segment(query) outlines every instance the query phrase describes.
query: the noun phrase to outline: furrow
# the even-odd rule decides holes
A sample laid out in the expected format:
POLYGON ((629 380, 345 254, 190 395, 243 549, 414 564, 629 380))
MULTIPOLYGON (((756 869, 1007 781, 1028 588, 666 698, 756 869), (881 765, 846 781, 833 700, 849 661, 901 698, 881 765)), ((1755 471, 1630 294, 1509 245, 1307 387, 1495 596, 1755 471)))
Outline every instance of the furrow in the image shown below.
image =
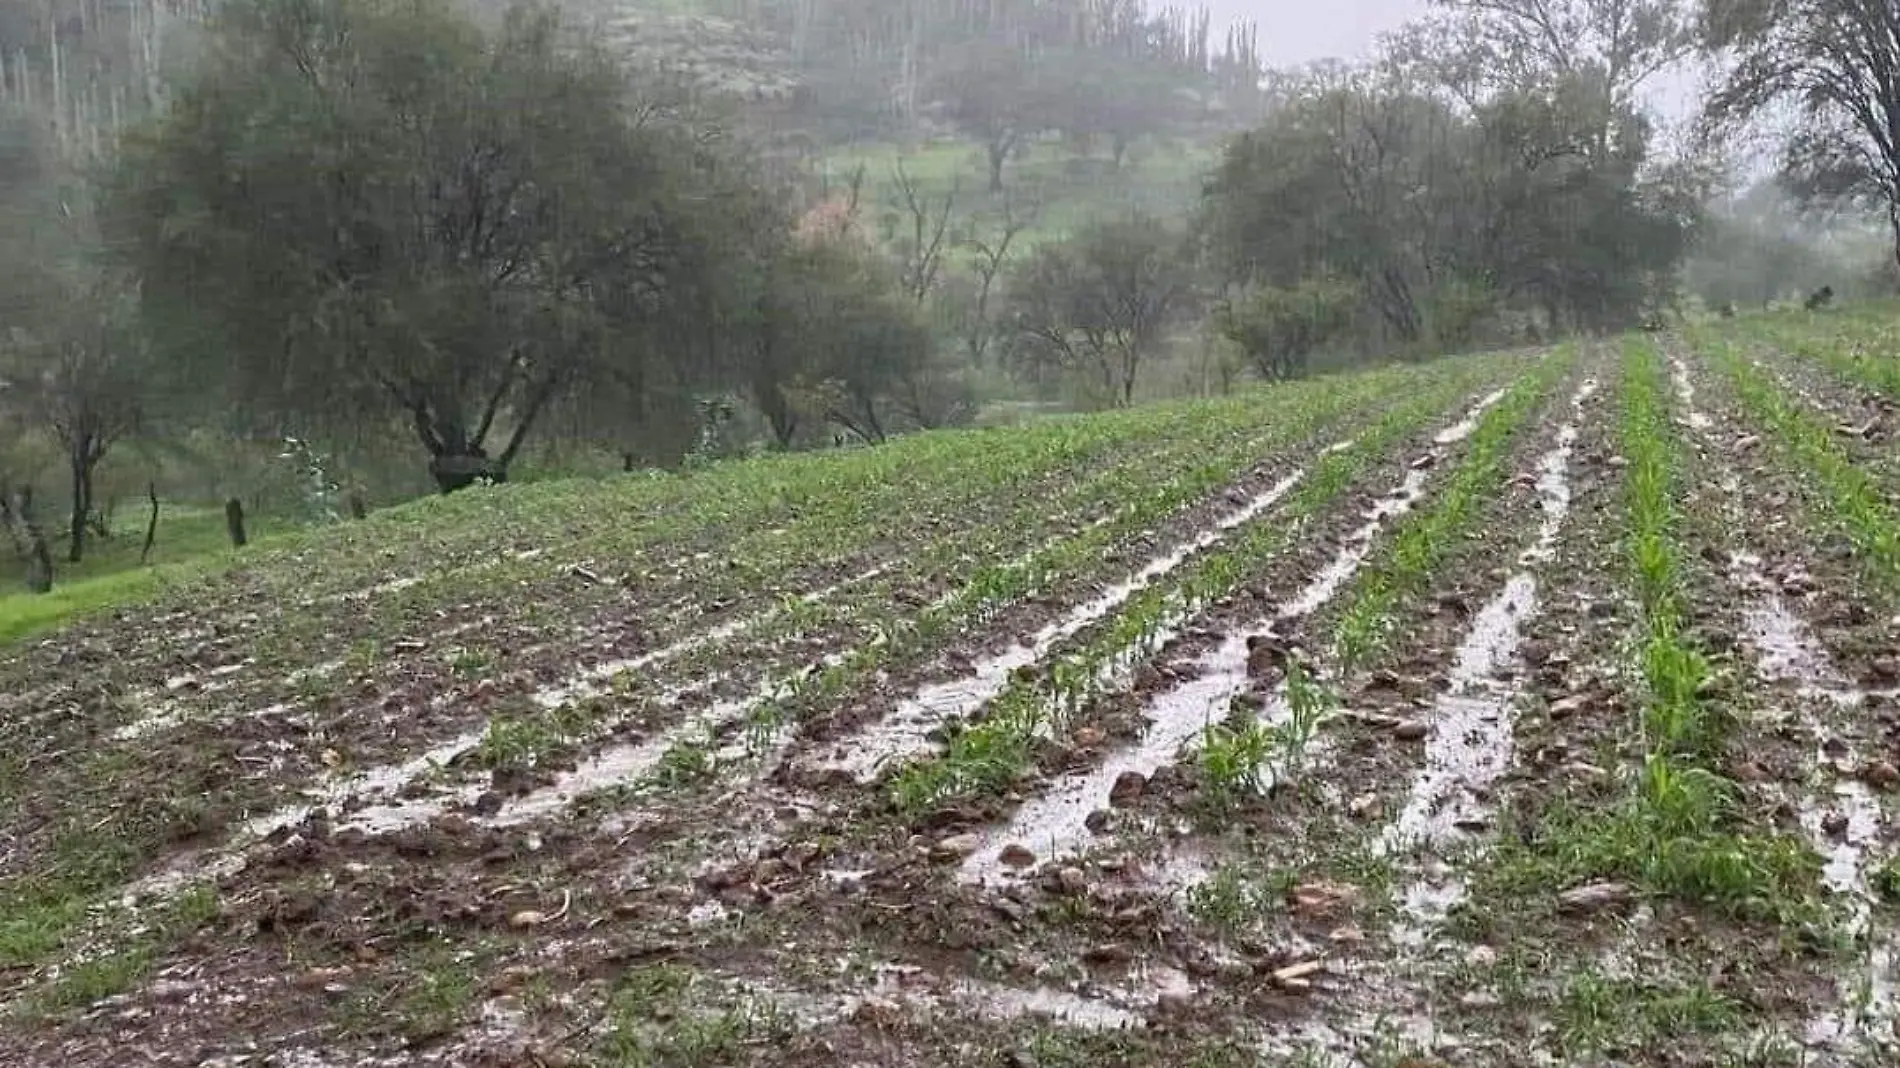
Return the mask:
MULTIPOLYGON (((1146 777, 1178 757, 1180 750, 1212 722, 1222 718, 1229 703, 1248 688, 1252 650, 1329 601, 1367 558, 1378 534, 1389 521, 1412 510, 1424 494, 1432 464, 1414 464, 1396 487, 1368 508, 1362 525, 1351 534, 1331 561, 1298 592, 1281 602, 1267 620, 1237 629, 1192 664, 1191 681, 1156 696, 1148 704, 1146 729, 1137 746, 1115 751, 1096 767, 1060 778, 1018 809, 1005 825, 984 831, 981 844, 963 863, 957 876, 965 882, 992 884, 1005 881, 1012 869, 1002 858, 1010 846, 1025 847, 1040 860, 1060 860, 1082 851, 1092 836, 1090 814, 1108 807, 1117 782, 1130 775, 1146 777)), ((1450 446, 1470 436, 1484 410, 1503 397, 1502 391, 1484 397, 1463 419, 1436 436, 1430 456, 1440 460, 1450 446)), ((1277 725, 1293 718, 1294 706, 1283 684, 1269 698, 1261 719, 1277 725)))

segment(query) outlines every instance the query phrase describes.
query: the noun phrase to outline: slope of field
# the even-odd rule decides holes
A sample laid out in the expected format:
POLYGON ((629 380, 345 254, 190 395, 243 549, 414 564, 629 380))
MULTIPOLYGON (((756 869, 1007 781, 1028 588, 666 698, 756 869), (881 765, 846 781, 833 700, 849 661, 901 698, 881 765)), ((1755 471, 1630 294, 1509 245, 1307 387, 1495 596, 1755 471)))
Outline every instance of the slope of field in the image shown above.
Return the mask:
POLYGON ((1900 543, 1884 435, 1849 419, 1873 388, 1807 349, 1889 329, 1858 317, 1763 321, 1382 370, 1205 403, 902 441, 880 450, 734 464, 690 478, 471 493, 328 534, 157 604, 13 650, 0 669, 0 1064, 202 1064, 998 1065, 1895 1064, 1900 888, 1893 815, 1900 774, 1900 543))

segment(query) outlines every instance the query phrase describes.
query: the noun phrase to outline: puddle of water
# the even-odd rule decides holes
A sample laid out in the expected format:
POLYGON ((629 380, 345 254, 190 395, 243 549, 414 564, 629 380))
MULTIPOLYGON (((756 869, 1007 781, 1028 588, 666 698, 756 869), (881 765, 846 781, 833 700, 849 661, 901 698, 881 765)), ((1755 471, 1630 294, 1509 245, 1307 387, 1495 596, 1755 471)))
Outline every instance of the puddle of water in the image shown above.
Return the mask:
POLYGON ((1507 389, 1500 389, 1481 399, 1462 421, 1440 432, 1434 439, 1435 443, 1442 446, 1461 442, 1470 436, 1475 430, 1484 413, 1503 399, 1507 393, 1507 389))
POLYGON ((854 995, 791 989, 782 984, 752 979, 732 979, 725 984, 733 989, 767 1001, 790 1014, 803 1028, 816 1028, 855 1018, 867 1009, 925 1016, 950 1012, 974 1013, 998 1021, 1043 1017, 1078 1030, 1107 1031, 1139 1028, 1145 1023, 1141 1010, 1153 1005, 1162 992, 1192 989, 1185 974, 1166 968, 1149 969, 1145 976, 1150 988, 1139 992, 1110 987, 1100 998, 1044 986, 1022 987, 976 979, 940 977, 916 966, 879 965, 871 981, 854 995))
POLYGON ((977 1007, 987 1015, 1007 1019, 1029 1016, 1044 1016, 1079 1029, 1096 1030, 1132 1029, 1143 1025, 1141 1015, 1107 1002, 1045 987, 1015 988, 964 980, 951 987, 951 998, 977 1007))
POLYGON ((1684 421, 1692 428, 1698 430, 1708 430, 1714 425, 1712 419, 1695 407, 1695 389, 1687 364, 1680 356, 1672 356, 1670 360, 1673 380, 1683 414, 1684 421))
MULTIPOLYGON (((1849 899, 1848 930, 1868 947, 1859 975, 1839 981, 1840 1004, 1813 1017, 1805 1035, 1810 1046, 1843 1050, 1862 1042, 1877 1046, 1894 1042, 1893 1023, 1900 999, 1895 982, 1896 957, 1900 955, 1900 934, 1877 931, 1873 912, 1874 892, 1867 882, 1868 844, 1880 841, 1883 813, 1879 802, 1861 781, 1843 778, 1834 783, 1832 803, 1809 795, 1799 798, 1799 820, 1812 845, 1824 859, 1823 882, 1831 891, 1849 899)), ((1735 554, 1731 570, 1739 586, 1759 592, 1744 614, 1744 630, 1754 649, 1758 672, 1767 680, 1795 683, 1798 696, 1854 709, 1869 695, 1846 681, 1803 621, 1790 611, 1752 555, 1735 554)), ((1841 761, 1857 763, 1852 753, 1831 753, 1817 750, 1814 763, 1826 767, 1841 761)), ((1834 734, 1807 709, 1797 709, 1815 733, 1825 737, 1834 734)))
POLYGON ((494 826, 513 826, 561 811, 580 797, 613 786, 637 782, 656 770, 669 750, 690 739, 708 737, 711 731, 736 721, 752 707, 754 702, 723 702, 699 717, 645 742, 611 747, 581 762, 573 770, 560 773, 553 784, 508 801, 492 817, 476 821, 494 826))
POLYGON ((421 584, 425 579, 421 576, 404 576, 356 590, 322 597, 317 603, 330 604, 367 601, 380 596, 397 593, 421 584))
MULTIPOLYGON (((1488 792, 1509 767, 1516 746, 1510 704, 1516 690, 1498 677, 1515 658, 1523 640, 1522 627, 1539 607, 1537 580, 1531 569, 1514 574, 1474 617, 1458 649, 1448 677, 1449 689, 1434 704, 1424 763, 1396 820, 1385 829, 1377 847, 1387 854, 1414 843, 1431 846, 1481 831, 1493 805, 1488 792)), ((1570 465, 1585 404, 1598 388, 1595 380, 1585 380, 1571 401, 1576 417, 1559 429, 1552 447, 1540 458, 1535 486, 1542 514, 1537 539, 1519 556, 1520 565, 1527 568, 1553 559, 1556 542, 1571 511, 1570 465)), ((1416 925, 1437 922, 1464 896, 1463 881, 1450 876, 1434 881, 1415 881, 1402 893, 1405 914, 1416 925)), ((1423 937, 1411 924, 1400 924, 1397 938, 1423 937)))
POLYGON ((1365 524, 1348 536, 1342 549, 1299 594, 1280 608, 1277 616, 1284 621, 1309 615, 1328 603, 1347 579, 1357 572, 1371 550, 1373 540, 1386 521, 1410 511, 1421 497, 1429 477, 1428 470, 1410 470, 1401 485, 1391 494, 1375 503, 1368 511, 1365 524))
POLYGON ((1213 546, 1238 527, 1253 520, 1286 496, 1304 475, 1298 470, 1219 519, 1213 526, 1161 556, 1152 559, 1132 576, 1037 632, 1030 642, 978 662, 973 676, 927 686, 902 703, 894 713, 865 732, 842 743, 849 751, 841 758, 818 766, 847 770, 861 782, 873 781, 886 767, 930 748, 929 734, 949 721, 965 717, 996 697, 1006 687, 1013 672, 1041 660, 1054 647, 1121 606, 1136 593, 1180 566, 1188 558, 1213 546))

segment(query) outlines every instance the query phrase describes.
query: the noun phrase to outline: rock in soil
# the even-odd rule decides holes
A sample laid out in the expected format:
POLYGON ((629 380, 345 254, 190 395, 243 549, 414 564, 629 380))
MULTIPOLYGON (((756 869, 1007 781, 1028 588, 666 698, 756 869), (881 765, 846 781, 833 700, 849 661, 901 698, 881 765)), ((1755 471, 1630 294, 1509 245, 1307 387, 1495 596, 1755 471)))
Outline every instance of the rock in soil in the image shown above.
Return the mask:
POLYGON ((1425 739, 1429 733, 1429 726, 1420 720, 1403 720, 1392 728, 1393 737, 1401 741, 1419 741, 1425 739))
POLYGON ((981 838, 972 832, 949 836, 937 842, 932 852, 937 856, 943 858, 960 858, 975 852, 981 845, 981 838))
POLYGON ((1603 882, 1583 886, 1566 891, 1559 895, 1558 902, 1563 910, 1573 912, 1589 912, 1630 901, 1634 897, 1631 888, 1623 883, 1603 882))
POLYGON ((999 858, 1004 865, 1013 868, 1026 868, 1035 864, 1036 860, 1035 854, 1025 846, 1019 843, 1011 843, 1002 850, 999 858))
POLYGON ((1085 873, 1079 868, 1071 866, 1062 868, 1056 875, 1056 886, 1063 893, 1071 895, 1079 895, 1087 890, 1087 881, 1085 873))
POLYGON ((1139 772, 1130 770, 1122 773, 1115 781, 1111 789, 1109 799, 1112 807, 1125 807, 1143 795, 1148 785, 1148 780, 1139 772))

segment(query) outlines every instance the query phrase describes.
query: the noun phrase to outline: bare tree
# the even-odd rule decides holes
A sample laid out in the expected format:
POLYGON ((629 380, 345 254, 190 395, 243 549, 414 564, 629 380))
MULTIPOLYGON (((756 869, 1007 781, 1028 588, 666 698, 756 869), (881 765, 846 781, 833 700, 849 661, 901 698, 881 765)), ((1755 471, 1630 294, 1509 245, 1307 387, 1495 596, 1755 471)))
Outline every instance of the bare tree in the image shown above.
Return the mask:
POLYGON ((1722 83, 1704 103, 1701 128, 1709 138, 1733 132, 1784 103, 1794 104, 1802 119, 1784 143, 1784 167, 1798 189, 1819 198, 1880 204, 1889 216, 1896 260, 1900 263, 1900 8, 1890 0, 1732 0, 1708 6, 1702 25, 1703 45, 1710 53, 1732 58, 1722 83))
POLYGON ((973 237, 966 245, 975 256, 976 290, 963 332, 965 347, 973 365, 981 365, 992 347, 996 334, 992 311, 996 284, 1018 237, 1034 224, 1038 210, 1032 205, 1026 208, 1006 196, 997 228, 993 237, 973 237))
POLYGON ((1545 83, 1554 78, 1599 82, 1610 112, 1632 108, 1638 90, 1653 77, 1691 54, 1695 46, 1694 24, 1684 0, 1432 0, 1434 6, 1451 12, 1463 22, 1471 57, 1494 78, 1513 88, 1545 83))
POLYGON ((898 194, 898 203, 910 229, 901 246, 901 282, 903 290, 914 303, 921 305, 934 289, 944 263, 950 219, 956 203, 960 186, 955 182, 939 203, 926 194, 901 162, 894 166, 893 178, 898 194))

